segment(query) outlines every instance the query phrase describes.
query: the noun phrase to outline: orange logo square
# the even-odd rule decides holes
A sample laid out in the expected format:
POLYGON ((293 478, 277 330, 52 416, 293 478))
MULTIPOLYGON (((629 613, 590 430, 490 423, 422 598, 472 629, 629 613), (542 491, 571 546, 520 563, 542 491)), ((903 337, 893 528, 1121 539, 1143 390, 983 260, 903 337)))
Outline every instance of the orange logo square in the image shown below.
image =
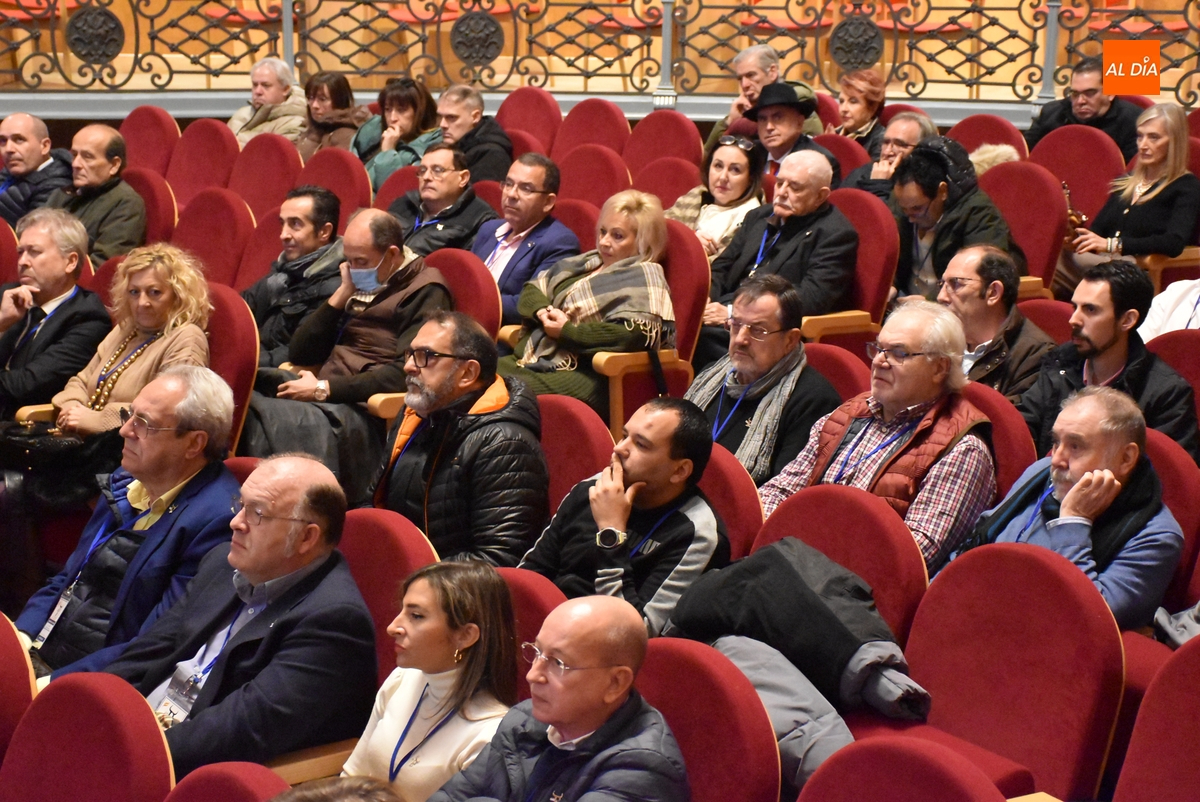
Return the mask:
POLYGON ((1106 95, 1129 94, 1156 95, 1161 91, 1159 71, 1161 42, 1150 40, 1106 40, 1103 44, 1104 73, 1103 78, 1103 91, 1106 95))

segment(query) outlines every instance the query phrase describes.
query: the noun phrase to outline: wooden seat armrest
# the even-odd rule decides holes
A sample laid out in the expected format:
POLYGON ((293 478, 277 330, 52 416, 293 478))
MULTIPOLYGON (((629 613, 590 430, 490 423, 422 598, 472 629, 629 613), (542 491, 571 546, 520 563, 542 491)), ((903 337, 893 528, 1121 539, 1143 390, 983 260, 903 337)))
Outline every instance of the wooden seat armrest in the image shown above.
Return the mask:
POLYGON ((1008 802, 1060 802, 1057 797, 1052 796, 1044 792, 1039 792, 1029 795, 1025 795, 1009 799, 1008 802))
POLYGON ((272 769, 291 785, 338 775, 357 743, 357 737, 346 740, 300 750, 283 755, 267 763, 268 768, 272 769))
POLYGON ((1200 246, 1186 246, 1179 256, 1171 257, 1161 254, 1152 254, 1135 257, 1136 263, 1147 273, 1153 282, 1156 293, 1162 291, 1161 280, 1164 269, 1176 267, 1191 267, 1200 266, 1200 246))
MULTIPOLYGON (((633 372, 650 372, 649 354, 643 352, 600 352, 594 355, 592 365, 594 370, 602 375, 609 377, 618 377, 633 372)), ((684 362, 674 349, 659 350, 660 361, 664 368, 680 365, 684 362)))
POLYGON ((400 415, 404 407, 405 393, 378 393, 371 396, 367 402, 368 412, 373 416, 389 420, 393 419, 400 415))
POLYGON ((1053 299, 1053 293, 1044 284, 1042 278, 1035 276, 1021 276, 1020 280, 1018 294, 1018 301, 1022 301, 1039 298, 1053 299))
POLYGON ((515 348, 524 330, 522 325, 504 325, 499 330, 497 341, 506 344, 511 348, 515 348))
POLYGON ((19 408, 15 415, 15 420, 19 422, 53 422, 56 418, 54 406, 50 404, 42 404, 38 405, 32 405, 19 408))
POLYGON ((821 337, 829 335, 879 331, 879 326, 872 321, 870 313, 862 310, 851 310, 823 315, 803 317, 801 329, 804 339, 812 341, 820 341, 821 337))

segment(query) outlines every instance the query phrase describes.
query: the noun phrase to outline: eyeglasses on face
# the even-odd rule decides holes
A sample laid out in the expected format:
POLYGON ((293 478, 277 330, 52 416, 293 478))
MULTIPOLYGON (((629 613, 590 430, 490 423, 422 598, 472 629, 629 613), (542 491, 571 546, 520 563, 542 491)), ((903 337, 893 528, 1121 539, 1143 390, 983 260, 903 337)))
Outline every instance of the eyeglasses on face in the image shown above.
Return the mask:
POLYGON ((965 287, 972 283, 981 280, 977 278, 967 277, 953 277, 948 279, 942 279, 937 281, 937 286, 940 291, 944 286, 948 286, 951 291, 955 293, 959 292, 965 287))
POLYGON ((418 178, 422 178, 427 174, 431 173, 433 177, 439 179, 451 172, 460 172, 454 168, 449 168, 439 165, 435 165, 431 167, 421 165, 416 167, 416 174, 418 178))
POLYGON ((900 139, 891 138, 885 137, 881 142, 882 147, 891 147, 899 150, 903 150, 907 151, 916 148, 916 143, 910 143, 900 139))
POLYGON ((732 337, 737 337, 743 329, 748 330, 749 335, 752 340, 759 342, 765 341, 767 337, 773 334, 782 332, 784 329, 768 330, 761 326, 747 324, 737 320, 733 317, 729 317, 726 322, 726 326, 732 337))
POLYGON ((747 152, 753 151, 754 143, 748 139, 743 137, 737 137, 729 135, 724 135, 718 139, 718 145, 723 146, 735 146, 747 152))
POLYGON ((927 352, 911 352, 901 346, 896 346, 889 348, 882 347, 877 343, 866 343, 866 353, 871 360, 874 360, 877 355, 883 354, 886 361, 897 364, 905 362, 910 359, 917 356, 926 356, 927 352))
POLYGON ((535 666, 538 661, 544 661, 548 672, 560 678, 570 671, 580 671, 602 669, 616 667, 611 665, 586 667, 568 666, 561 659, 544 654, 534 643, 526 642, 521 645, 521 654, 525 661, 535 666))
POLYGON ((502 189, 506 191, 515 191, 520 197, 530 197, 536 194, 550 194, 547 190, 538 189, 528 182, 516 183, 506 177, 501 184, 502 189))
POLYGON ((144 416, 132 412, 129 408, 124 407, 119 410, 119 415, 122 426, 128 422, 134 434, 139 438, 147 436, 149 434, 164 431, 177 431, 177 427, 173 426, 167 427, 161 427, 151 426, 149 422, 144 416))
POLYGON ((284 516, 267 515, 256 503, 247 507, 242 498, 238 497, 232 500, 231 510, 235 517, 240 512, 244 511, 247 522, 254 526, 261 526, 264 520, 284 520, 309 524, 314 522, 306 519, 284 516))
POLYGON ((425 368, 431 359, 445 358, 458 359, 464 358, 456 355, 438 352, 432 350, 427 348, 408 348, 403 351, 403 361, 406 363, 409 359, 413 360, 415 366, 419 368, 425 368))
POLYGON ((1081 98, 1087 100, 1091 100, 1095 98, 1101 93, 1102 89, 1100 88, 1093 88, 1088 90, 1078 91, 1067 89, 1064 94, 1066 98, 1070 99, 1081 98))

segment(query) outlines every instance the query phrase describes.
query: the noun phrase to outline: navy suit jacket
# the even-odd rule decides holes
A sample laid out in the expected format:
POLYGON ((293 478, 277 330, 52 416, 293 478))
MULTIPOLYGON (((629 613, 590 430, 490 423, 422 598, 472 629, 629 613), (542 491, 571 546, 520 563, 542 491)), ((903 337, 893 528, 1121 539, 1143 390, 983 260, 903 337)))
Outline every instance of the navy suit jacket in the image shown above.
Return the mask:
MULTIPOLYGON (((119 656, 130 641, 147 629, 181 597, 205 555, 216 545, 231 539, 232 501, 241 493, 238 481, 219 461, 204 467, 184 488, 155 524, 151 526, 122 578, 111 613, 105 647, 54 672, 54 677, 75 671, 99 671, 119 656)), ((81 570, 93 539, 102 528, 109 528, 116 522, 129 521, 137 515, 124 499, 132 477, 121 467, 104 482, 103 495, 66 566, 30 599, 14 625, 34 638, 47 621, 64 588, 81 570)))
MULTIPOLYGON (((98 346, 111 329, 112 324, 107 311, 97 295, 79 287, 77 292, 54 311, 42 324, 36 336, 24 344, 20 351, 15 350, 26 328, 26 316, 19 320, 0 336, 0 416, 11 417, 20 406, 49 403, 54 394, 62 390, 70 378, 84 369, 95 354, 98 346)), ((19 285, 11 283, 0 286, 0 293, 19 285)))
MULTIPOLYGON (((525 284, 541 272, 563 259, 580 253, 580 244, 575 234, 567 227, 552 217, 547 217, 533 229, 506 266, 498 281, 503 307, 503 324, 521 324, 521 319, 517 312, 517 300, 525 284)), ((499 227, 506 222, 502 219, 488 221, 482 225, 472 247, 472 252, 482 260, 486 261, 498 244, 495 234, 499 227)))
MULTIPOLYGON (((323 564, 253 617, 227 642, 202 688, 187 719, 165 731, 177 778, 209 763, 234 760, 264 762, 289 752, 361 735, 371 712, 377 688, 377 666, 372 619, 343 557, 335 550, 323 564)), ((192 659, 215 633, 228 625, 240 604, 233 585, 233 568, 228 564, 229 544, 222 544, 207 554, 183 599, 129 645, 124 655, 107 669, 148 695, 172 675, 178 662, 192 659)))

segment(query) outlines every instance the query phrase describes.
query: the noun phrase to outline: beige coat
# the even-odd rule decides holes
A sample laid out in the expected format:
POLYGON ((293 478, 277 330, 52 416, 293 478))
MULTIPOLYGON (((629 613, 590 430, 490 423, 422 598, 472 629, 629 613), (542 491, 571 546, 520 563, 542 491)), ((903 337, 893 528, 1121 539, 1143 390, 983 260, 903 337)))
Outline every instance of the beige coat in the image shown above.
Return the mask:
POLYGON ((288 96, 281 104, 265 105, 256 109, 249 103, 236 111, 227 124, 235 134, 242 147, 253 137, 261 133, 277 133, 296 143, 307 128, 307 105, 302 86, 294 85, 288 96))

